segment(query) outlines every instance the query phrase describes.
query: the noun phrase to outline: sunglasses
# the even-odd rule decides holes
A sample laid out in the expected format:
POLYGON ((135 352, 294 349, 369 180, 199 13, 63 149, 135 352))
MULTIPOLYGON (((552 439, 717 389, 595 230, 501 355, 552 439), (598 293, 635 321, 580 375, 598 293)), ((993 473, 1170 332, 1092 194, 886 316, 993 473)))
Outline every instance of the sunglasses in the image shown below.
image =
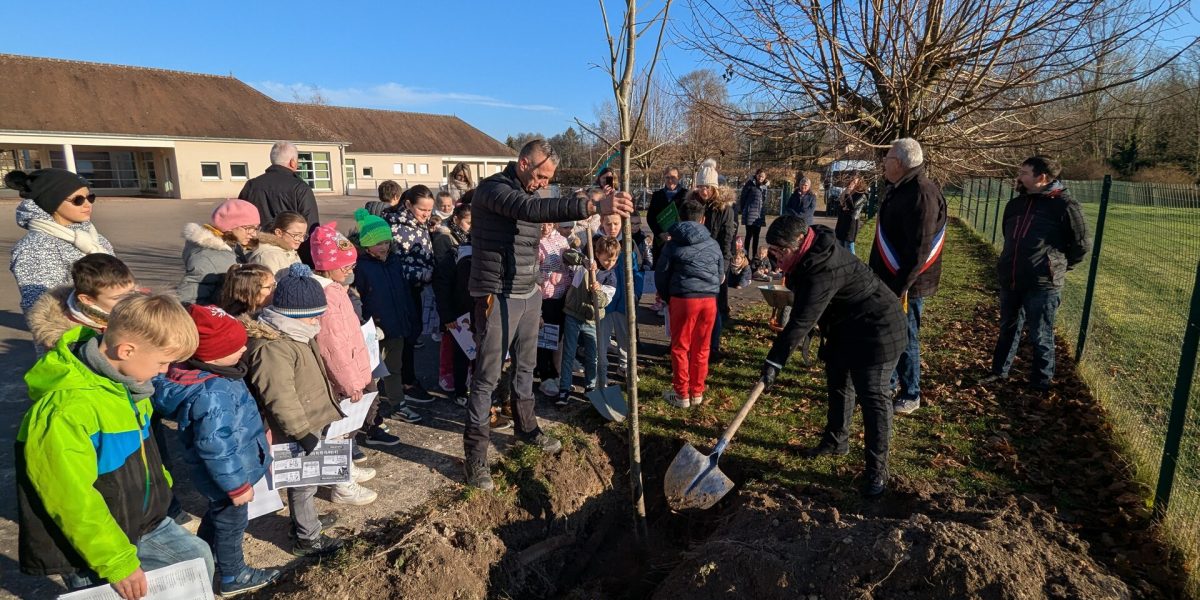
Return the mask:
POLYGON ((96 195, 94 193, 86 195, 76 195, 65 200, 77 207, 83 206, 85 202, 89 204, 94 204, 96 200, 96 195))

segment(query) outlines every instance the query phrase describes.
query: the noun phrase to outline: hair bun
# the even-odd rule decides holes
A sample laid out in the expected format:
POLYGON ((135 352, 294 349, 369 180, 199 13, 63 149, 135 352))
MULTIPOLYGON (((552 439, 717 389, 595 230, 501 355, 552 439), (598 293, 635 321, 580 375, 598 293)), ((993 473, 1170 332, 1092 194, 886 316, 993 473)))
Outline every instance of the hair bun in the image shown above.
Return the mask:
POLYGON ((295 277, 300 278, 313 276, 313 272, 310 267, 302 263, 296 263, 289 266, 287 273, 287 277, 295 277))
POLYGON ((4 175, 4 183, 5 187, 22 192, 29 192, 29 176, 26 172, 19 170, 13 170, 4 175))

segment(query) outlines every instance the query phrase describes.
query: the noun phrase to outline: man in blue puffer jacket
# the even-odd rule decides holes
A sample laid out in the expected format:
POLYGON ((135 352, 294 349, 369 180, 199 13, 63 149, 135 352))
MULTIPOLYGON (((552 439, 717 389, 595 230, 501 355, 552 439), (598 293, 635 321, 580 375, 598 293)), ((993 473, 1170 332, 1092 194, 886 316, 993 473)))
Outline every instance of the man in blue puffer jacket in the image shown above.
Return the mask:
POLYGON ((242 546, 243 535, 248 522, 248 504, 254 497, 253 485, 266 474, 272 458, 257 405, 243 380, 247 369, 241 358, 246 349, 247 332, 240 322, 217 307, 189 304, 187 308, 199 332, 199 347, 189 360, 172 365, 166 376, 155 379, 154 409, 177 421, 194 485, 209 500, 209 507, 202 519, 198 535, 210 545, 219 572, 220 594, 226 598, 266 587, 278 578, 279 570, 251 568, 245 564, 242 546))
POLYGON ((712 330, 716 319, 717 299, 727 267, 721 248, 704 225, 704 205, 693 195, 678 204, 679 221, 669 231, 669 238, 656 264, 655 283, 661 295, 668 302, 671 339, 671 355, 673 371, 673 386, 664 393, 667 401, 674 406, 685 408, 702 404, 708 367, 712 330))

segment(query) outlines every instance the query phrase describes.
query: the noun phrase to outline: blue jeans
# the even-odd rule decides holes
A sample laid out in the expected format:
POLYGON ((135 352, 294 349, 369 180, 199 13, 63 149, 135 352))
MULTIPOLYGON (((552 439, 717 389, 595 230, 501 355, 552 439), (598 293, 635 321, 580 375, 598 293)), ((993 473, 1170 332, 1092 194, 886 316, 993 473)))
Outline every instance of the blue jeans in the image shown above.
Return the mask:
POLYGON ((851 254, 855 254, 855 242, 852 240, 838 240, 838 243, 843 247, 847 249, 851 254))
MULTIPOLYGON (((212 554, 207 544, 167 517, 162 520, 156 528, 136 541, 137 554, 141 567, 145 572, 197 558, 203 558, 210 580, 214 574, 214 564, 212 554)), ((69 590, 76 590, 100 585, 105 582, 93 571, 69 573, 62 576, 63 581, 69 590)))
POLYGON ((923 298, 915 298, 909 297, 908 302, 907 320, 908 342, 906 347, 899 359, 891 379, 891 388, 896 392, 895 399, 900 400, 911 400, 920 398, 920 353, 919 332, 921 321, 923 317, 923 298))
POLYGON ((1017 351, 1023 326, 1028 322, 1029 338, 1033 346, 1033 370, 1028 378, 1033 385, 1049 386, 1053 378, 1055 369, 1054 324, 1060 300, 1060 289, 1007 290, 1000 289, 1000 331, 993 357, 992 373, 1007 378, 1017 351))
POLYGON ((582 321, 570 315, 564 315, 559 387, 560 392, 569 391, 573 382, 573 370, 577 349, 582 350, 583 354, 582 360, 587 388, 594 388, 597 384, 597 341, 596 328, 593 324, 582 321))
POLYGON ((202 518, 197 535, 209 545, 222 576, 230 578, 236 577, 245 567, 243 548, 243 535, 248 523, 248 505, 235 506, 229 498, 209 501, 209 508, 202 518))

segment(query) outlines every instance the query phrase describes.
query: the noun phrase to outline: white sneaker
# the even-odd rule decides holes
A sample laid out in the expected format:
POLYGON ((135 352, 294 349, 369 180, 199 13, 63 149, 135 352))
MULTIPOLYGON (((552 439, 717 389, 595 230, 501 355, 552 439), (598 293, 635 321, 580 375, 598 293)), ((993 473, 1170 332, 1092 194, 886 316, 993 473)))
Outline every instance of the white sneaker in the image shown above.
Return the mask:
POLYGON ((376 469, 369 467, 362 467, 352 464, 351 467, 351 481, 354 483, 362 483, 373 479, 376 475, 376 469))
POLYGON ((671 405, 680 408, 688 408, 691 406, 691 402, 690 398, 678 396, 672 389, 669 389, 664 392, 664 399, 671 405))
POLYGON ((546 379, 541 384, 539 389, 544 396, 551 398, 557 397, 559 393, 558 380, 546 379))
POLYGON ((699 395, 691 398, 691 406, 695 407, 703 404, 704 400, 703 395, 699 395))
POLYGON ((377 493, 358 484, 352 482, 334 486, 331 495, 331 502, 341 504, 346 504, 356 506, 364 506, 373 503, 377 498, 377 493))

